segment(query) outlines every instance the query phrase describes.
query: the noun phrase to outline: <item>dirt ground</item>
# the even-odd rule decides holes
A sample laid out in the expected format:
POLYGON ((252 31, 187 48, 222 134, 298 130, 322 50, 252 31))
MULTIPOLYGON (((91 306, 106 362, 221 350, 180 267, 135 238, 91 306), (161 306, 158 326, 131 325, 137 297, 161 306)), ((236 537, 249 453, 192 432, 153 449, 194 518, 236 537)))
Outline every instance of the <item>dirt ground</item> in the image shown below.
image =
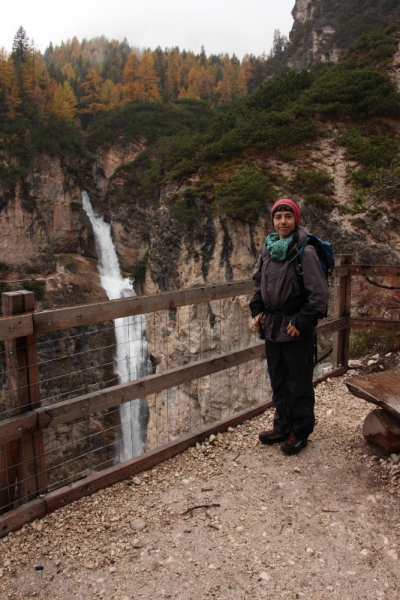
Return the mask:
POLYGON ((266 447, 257 442, 257 433, 271 424, 272 410, 200 445, 150 471, 81 500, 1 540, 0 595, 1 600, 29 598, 62 600, 103 598, 119 600, 176 598, 180 600, 241 600, 270 598, 318 600, 400 599, 400 467, 398 455, 380 456, 367 446, 362 435, 362 421, 373 407, 349 394, 341 376, 316 387, 317 425, 307 447, 299 456, 285 456, 278 446, 266 447))

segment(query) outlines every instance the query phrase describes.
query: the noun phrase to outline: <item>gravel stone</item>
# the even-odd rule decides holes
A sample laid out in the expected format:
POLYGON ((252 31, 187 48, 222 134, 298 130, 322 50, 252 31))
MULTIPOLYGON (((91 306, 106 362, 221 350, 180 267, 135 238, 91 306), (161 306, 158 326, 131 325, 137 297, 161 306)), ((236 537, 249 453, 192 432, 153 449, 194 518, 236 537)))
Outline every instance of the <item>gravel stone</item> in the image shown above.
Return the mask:
POLYGON ((0 599, 20 600, 34 597, 40 600, 90 600, 103 597, 112 600, 150 600, 168 598, 183 600, 256 600, 264 598, 326 600, 390 600, 399 596, 400 480, 398 476, 398 455, 385 456, 366 444, 362 434, 363 420, 373 407, 347 392, 345 377, 324 381, 316 387, 316 427, 307 447, 297 456, 284 456, 278 445, 264 446, 258 442, 257 433, 270 427, 273 416, 272 410, 207 441, 131 480, 132 486, 122 482, 76 502, 1 539, 0 599), (35 565, 44 569, 36 572, 35 565))

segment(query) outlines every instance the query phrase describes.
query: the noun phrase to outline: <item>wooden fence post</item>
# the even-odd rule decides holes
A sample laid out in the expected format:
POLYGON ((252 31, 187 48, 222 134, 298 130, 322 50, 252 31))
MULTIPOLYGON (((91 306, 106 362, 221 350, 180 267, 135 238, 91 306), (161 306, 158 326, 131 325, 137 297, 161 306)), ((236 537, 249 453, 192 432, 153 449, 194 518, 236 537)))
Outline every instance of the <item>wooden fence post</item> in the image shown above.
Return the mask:
MULTIPOLYGON (((334 318, 345 317, 350 317, 351 299, 351 274, 334 278, 334 304, 333 308, 334 318)), ((349 343, 350 327, 333 334, 333 354, 332 365, 333 369, 343 366, 347 367, 348 363, 349 347, 349 343)), ((335 262, 335 267, 350 265, 352 261, 352 255, 337 255, 335 262)))
MULTIPOLYGON (((47 492, 47 475, 45 462, 43 432, 37 431, 23 435, 17 440, 4 444, 0 451, 0 513, 15 507, 14 502, 25 503, 33 499, 39 494, 47 492)), ((40 391, 36 339, 36 334, 26 336, 5 341, 5 346, 8 392, 7 407, 9 417, 40 407, 40 391)), ((35 300, 33 292, 22 291, 2 294, 3 315, 6 316, 35 311, 35 300)))

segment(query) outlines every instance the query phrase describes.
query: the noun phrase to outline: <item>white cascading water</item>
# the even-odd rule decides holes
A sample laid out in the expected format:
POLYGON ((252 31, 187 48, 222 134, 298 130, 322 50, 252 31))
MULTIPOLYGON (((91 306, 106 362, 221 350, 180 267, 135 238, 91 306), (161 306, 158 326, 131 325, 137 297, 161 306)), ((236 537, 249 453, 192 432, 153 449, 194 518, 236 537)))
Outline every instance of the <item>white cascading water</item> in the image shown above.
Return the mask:
MULTIPOLYGON (((141 376, 150 373, 151 367, 146 341, 143 334, 146 324, 145 315, 136 315, 129 317, 114 319, 116 342, 115 369, 121 384, 134 380, 141 376)), ((103 216, 95 215, 87 191, 82 191, 82 198, 83 207, 91 223, 95 238, 99 260, 98 269, 102 285, 110 300, 136 295, 129 279, 122 276, 114 244, 111 235, 111 225, 105 222, 103 216)), ((145 448, 146 434, 148 418, 148 408, 145 399, 138 399, 120 405, 121 436, 117 449, 116 462, 123 462, 143 453, 145 448)))

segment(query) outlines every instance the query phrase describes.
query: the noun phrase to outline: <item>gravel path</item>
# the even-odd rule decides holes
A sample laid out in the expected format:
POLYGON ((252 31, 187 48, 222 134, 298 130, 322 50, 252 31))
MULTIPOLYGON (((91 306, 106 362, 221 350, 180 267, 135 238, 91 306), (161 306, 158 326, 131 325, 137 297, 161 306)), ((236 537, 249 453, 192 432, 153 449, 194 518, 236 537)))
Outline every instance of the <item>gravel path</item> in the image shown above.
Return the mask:
POLYGON ((0 599, 36 598, 60 600, 105 598, 116 600, 175 598, 182 600, 235 600, 271 598, 318 600, 323 599, 359 600, 380 599, 393 600, 400 597, 400 496, 398 456, 379 458, 367 446, 362 435, 362 423, 371 406, 347 393, 343 377, 325 382, 316 388, 318 423, 307 448, 298 456, 288 457, 277 446, 265 447, 257 442, 257 432, 271 424, 272 411, 217 436, 148 472, 83 499, 1 540, 0 599))

